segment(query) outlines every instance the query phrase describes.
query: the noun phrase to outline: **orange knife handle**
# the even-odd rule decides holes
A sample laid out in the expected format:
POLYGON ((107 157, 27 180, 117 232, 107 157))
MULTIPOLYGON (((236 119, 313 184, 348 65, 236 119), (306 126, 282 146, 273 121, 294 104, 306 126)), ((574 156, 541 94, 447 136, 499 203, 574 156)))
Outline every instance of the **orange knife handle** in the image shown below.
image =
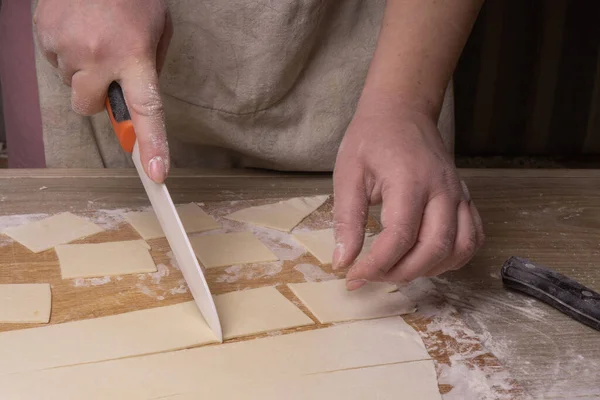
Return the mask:
POLYGON ((113 128, 122 148, 128 153, 132 152, 136 140, 136 136, 128 108, 126 104, 121 86, 116 82, 112 82, 109 87, 108 95, 105 102, 108 115, 112 124, 113 128))

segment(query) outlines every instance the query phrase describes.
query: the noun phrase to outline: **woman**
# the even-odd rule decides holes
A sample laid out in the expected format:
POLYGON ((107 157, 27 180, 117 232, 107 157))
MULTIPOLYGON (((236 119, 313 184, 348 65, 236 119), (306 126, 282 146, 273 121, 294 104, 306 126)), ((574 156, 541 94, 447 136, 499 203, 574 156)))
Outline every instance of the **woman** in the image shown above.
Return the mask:
POLYGON ((168 3, 158 0, 38 0, 34 16, 37 45, 37 70, 45 164, 49 167, 131 167, 131 160, 121 151, 102 108, 109 83, 120 82, 132 115, 146 171, 154 181, 163 182, 172 166, 249 167, 299 171, 334 171, 336 249, 333 262, 336 269, 352 266, 346 277, 350 291, 370 280, 402 282, 458 268, 470 260, 484 239, 479 215, 455 169, 450 151, 453 139, 451 75, 483 0, 355 0, 255 1, 181 0, 168 3), (366 257, 354 263, 361 248, 368 205, 382 202, 382 231, 366 257))

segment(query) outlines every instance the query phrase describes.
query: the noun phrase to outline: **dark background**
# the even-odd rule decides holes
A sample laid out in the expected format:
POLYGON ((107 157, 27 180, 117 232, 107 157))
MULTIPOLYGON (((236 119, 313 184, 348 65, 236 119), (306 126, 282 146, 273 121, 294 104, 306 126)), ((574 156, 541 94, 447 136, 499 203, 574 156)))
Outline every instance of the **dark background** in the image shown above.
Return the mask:
POLYGON ((600 0, 487 0, 464 50, 455 74, 456 108, 456 152, 459 159, 465 156, 543 156, 567 160, 593 160, 600 156, 600 0))

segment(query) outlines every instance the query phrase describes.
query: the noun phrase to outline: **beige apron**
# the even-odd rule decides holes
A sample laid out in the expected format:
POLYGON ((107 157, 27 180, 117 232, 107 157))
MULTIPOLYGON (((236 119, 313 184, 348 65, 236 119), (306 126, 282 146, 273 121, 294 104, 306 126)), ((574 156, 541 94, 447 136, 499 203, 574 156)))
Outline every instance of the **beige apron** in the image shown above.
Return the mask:
MULTIPOLYGON (((332 171, 340 141, 355 109, 375 47, 385 4, 384 0, 264 0, 260 1, 238 0, 171 0, 170 5, 175 30, 161 81, 161 88, 166 114, 173 167, 253 167, 283 170, 332 171)), ((63 86, 56 72, 37 52, 36 58, 39 83, 46 160, 48 167, 129 167, 132 163, 121 150, 104 113, 89 118, 76 115, 70 108, 70 89, 63 86)), ((439 126, 450 149, 453 141, 453 114, 452 93, 448 90, 439 126)))

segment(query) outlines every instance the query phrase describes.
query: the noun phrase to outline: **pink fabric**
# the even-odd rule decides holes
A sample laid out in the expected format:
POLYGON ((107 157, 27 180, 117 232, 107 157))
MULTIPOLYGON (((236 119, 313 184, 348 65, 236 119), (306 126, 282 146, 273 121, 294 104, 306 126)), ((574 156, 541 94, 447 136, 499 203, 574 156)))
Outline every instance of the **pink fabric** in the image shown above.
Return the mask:
POLYGON ((46 166, 45 159, 42 125, 38 93, 32 25, 31 0, 0 0, 2 4, 0 10, 0 77, 2 89, 4 113, 8 150, 8 162, 10 168, 42 168, 46 166))

